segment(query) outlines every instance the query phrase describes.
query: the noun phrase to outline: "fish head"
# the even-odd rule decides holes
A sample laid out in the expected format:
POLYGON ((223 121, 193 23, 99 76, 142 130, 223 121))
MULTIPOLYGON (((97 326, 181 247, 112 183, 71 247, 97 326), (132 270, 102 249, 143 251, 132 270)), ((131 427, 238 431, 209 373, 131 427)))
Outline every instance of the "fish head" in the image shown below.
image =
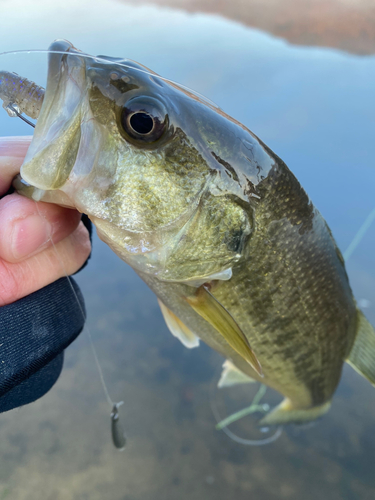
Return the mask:
POLYGON ((138 63, 128 60, 103 56, 89 56, 77 50, 68 41, 55 41, 50 48, 47 85, 43 105, 37 122, 33 139, 21 171, 22 179, 41 193, 40 199, 73 207, 88 215, 96 226, 100 237, 124 260, 137 270, 154 275, 162 280, 200 284, 210 279, 230 279, 232 265, 244 255, 253 227, 253 205, 257 200, 256 187, 274 165, 275 159, 258 138, 212 103, 189 89, 163 78, 138 63))

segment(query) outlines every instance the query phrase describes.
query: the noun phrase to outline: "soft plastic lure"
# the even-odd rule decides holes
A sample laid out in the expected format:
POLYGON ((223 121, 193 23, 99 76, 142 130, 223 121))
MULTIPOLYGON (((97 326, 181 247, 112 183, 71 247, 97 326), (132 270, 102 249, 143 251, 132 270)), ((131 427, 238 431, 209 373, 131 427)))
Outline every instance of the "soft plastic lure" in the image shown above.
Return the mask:
POLYGON ((0 97, 3 101, 3 107, 11 117, 18 116, 23 113, 33 119, 37 119, 41 109, 45 92, 44 88, 29 80, 13 72, 0 71, 0 97))

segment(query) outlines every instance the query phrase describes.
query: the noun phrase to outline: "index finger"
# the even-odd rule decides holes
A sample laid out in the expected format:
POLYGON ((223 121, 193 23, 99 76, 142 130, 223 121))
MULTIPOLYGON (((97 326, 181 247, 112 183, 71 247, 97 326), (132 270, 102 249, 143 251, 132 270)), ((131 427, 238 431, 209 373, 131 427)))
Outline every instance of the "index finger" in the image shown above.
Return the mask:
POLYGON ((0 196, 7 192, 15 176, 19 171, 30 144, 32 136, 22 136, 18 137, 0 137, 0 196))

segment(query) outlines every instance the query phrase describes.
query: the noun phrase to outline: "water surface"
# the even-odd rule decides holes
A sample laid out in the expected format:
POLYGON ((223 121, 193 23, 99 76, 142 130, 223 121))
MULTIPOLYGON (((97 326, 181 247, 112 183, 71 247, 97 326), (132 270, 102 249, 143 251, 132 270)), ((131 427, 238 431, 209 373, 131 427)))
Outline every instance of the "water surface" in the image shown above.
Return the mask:
MULTIPOLYGON (((347 366, 330 412, 319 422, 308 428, 290 428, 272 445, 257 448, 240 446, 213 429, 215 423, 208 396, 217 378, 223 360, 206 346, 187 351, 166 329, 153 294, 103 243, 95 239, 91 263, 77 278, 85 295, 89 318, 88 322, 112 398, 126 401, 120 410, 128 436, 128 446, 123 454, 115 451, 110 440, 108 409, 85 332, 67 351, 64 370, 55 387, 39 402, 0 416, 0 499, 74 499, 149 500, 253 498, 263 500, 284 498, 309 500, 324 498, 345 500, 375 498, 375 484, 372 462, 375 448, 375 390, 347 366)), ((289 165, 329 224, 341 249, 345 250, 374 204, 375 169, 373 160, 375 57, 357 57, 333 50, 290 46, 281 40, 214 16, 190 14, 147 6, 134 7, 114 2, 65 2, 63 7, 46 2, 2 2, 1 19, 2 40, 0 50, 47 48, 54 38, 67 38, 85 52, 131 58, 208 96, 227 112, 250 128, 289 165)), ((347 265, 355 297, 367 300, 366 316, 375 324, 375 228, 371 228, 347 265)), ((30 134, 28 126, 0 112, 0 135, 30 134)), ((235 409, 248 405, 254 390, 241 388, 225 396, 235 409)), ((38 63, 29 62, 27 75, 43 83, 44 76, 38 63)), ((16 70, 17 62, 10 66, 11 58, 0 58, 0 69, 16 70)), ((252 427, 245 422, 236 427, 245 438, 252 427)), ((217 396, 220 409, 224 412, 223 397, 217 396)))

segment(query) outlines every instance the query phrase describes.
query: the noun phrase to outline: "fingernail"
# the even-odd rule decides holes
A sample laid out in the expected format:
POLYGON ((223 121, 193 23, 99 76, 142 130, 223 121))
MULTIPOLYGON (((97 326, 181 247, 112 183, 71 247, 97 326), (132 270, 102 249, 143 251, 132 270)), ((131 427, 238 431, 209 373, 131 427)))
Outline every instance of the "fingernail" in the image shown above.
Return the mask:
POLYGON ((41 250, 46 246, 52 235, 52 226, 45 218, 35 214, 29 216, 24 219, 18 220, 14 222, 11 238, 11 250, 15 259, 19 260, 31 255, 41 250))

